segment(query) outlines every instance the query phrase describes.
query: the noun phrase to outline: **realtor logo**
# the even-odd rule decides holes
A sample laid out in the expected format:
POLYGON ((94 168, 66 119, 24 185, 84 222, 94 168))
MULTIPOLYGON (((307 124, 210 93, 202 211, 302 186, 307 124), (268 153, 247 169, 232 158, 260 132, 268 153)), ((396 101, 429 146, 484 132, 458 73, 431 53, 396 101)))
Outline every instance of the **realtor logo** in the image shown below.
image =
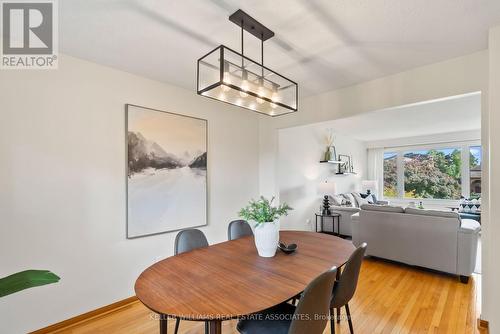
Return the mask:
POLYGON ((1 7, 2 31, 2 35, 1 69, 52 69, 57 68, 57 3, 53 0, 10 1, 2 0, 0 3, 1 7))

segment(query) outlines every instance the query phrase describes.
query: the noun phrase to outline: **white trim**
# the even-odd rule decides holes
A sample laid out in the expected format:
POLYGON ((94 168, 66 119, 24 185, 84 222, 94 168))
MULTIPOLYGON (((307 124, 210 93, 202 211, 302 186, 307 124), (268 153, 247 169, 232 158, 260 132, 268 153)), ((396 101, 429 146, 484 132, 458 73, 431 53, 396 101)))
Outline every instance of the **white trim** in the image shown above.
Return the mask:
POLYGON ((470 161, 470 149, 471 145, 463 145, 461 148, 461 188, 462 196, 466 198, 470 198, 470 165, 469 167, 470 161))
POLYGON ((473 130, 426 135, 393 139, 370 141, 366 143, 367 148, 384 148, 410 146, 425 145, 429 145, 443 143, 468 142, 471 141, 480 141, 481 137, 481 129, 473 130))
POLYGON ((397 188, 398 198, 404 198, 404 160, 403 151, 399 151, 398 153, 397 151, 397 161, 396 165, 397 171, 397 188))
POLYGON ((438 98, 421 101, 417 102, 400 105, 393 107, 384 108, 377 111, 392 110, 396 110, 404 108, 416 106, 429 104, 451 100, 473 96, 481 95, 481 91, 475 91, 473 92, 456 95, 449 96, 438 98))
POLYGON ((424 150, 437 149, 456 148, 476 146, 481 146, 481 140, 474 140, 470 141, 461 141, 441 143, 430 144, 420 145, 412 145, 392 147, 384 147, 384 153, 389 152, 397 153, 412 150, 424 150))

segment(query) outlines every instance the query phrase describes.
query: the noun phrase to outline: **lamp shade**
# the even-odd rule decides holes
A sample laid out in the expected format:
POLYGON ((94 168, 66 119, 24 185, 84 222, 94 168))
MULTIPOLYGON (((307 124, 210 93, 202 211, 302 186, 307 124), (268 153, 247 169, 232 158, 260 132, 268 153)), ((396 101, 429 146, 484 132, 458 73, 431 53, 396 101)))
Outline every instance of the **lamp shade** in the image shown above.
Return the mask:
POLYGON ((321 195, 334 195, 336 192, 336 186, 335 182, 327 181, 322 181, 318 186, 318 194, 321 195))
POLYGON ((378 188, 378 182, 375 180, 363 180, 362 183, 362 192, 366 194, 369 189, 371 193, 377 194, 378 188))

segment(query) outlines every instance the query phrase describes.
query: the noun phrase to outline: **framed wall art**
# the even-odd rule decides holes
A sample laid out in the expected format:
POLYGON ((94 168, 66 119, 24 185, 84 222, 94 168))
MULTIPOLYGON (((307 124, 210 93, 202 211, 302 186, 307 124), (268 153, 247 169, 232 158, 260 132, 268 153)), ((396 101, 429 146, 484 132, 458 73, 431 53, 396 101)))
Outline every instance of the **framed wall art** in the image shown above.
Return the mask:
POLYGON ((134 105, 126 104, 127 166, 127 238, 133 238, 200 226, 207 225, 207 188, 208 154, 207 149, 208 127, 207 120, 157 110, 134 105))

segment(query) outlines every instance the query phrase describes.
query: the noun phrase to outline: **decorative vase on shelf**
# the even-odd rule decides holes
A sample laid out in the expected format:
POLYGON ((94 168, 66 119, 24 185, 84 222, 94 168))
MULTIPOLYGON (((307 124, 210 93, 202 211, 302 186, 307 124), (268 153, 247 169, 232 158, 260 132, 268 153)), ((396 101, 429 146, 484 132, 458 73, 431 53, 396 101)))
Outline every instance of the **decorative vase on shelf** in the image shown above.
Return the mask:
POLYGON ((331 152, 330 147, 327 147, 325 152, 324 155, 324 161, 330 161, 331 159, 331 152))
POLYGON ((279 221, 275 221, 273 222, 268 222, 260 224, 255 227, 254 236, 255 243, 259 256, 264 257, 271 257, 275 256, 276 251, 279 240, 279 221))

